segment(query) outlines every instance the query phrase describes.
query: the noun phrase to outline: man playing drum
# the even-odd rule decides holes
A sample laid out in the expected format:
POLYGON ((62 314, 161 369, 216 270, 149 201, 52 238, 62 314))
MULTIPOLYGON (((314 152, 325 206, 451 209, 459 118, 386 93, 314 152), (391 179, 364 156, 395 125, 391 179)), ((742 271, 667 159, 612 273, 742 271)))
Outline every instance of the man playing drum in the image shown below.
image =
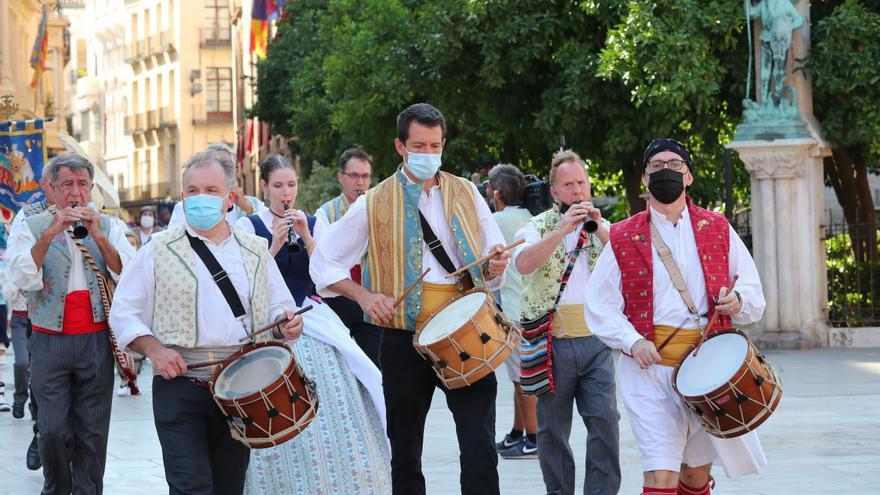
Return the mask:
POLYGON ((565 495, 575 493, 575 465, 569 443, 574 402, 588 430, 584 494, 613 494, 618 492, 621 481, 619 458, 619 415, 616 405, 613 360, 610 349, 601 341, 592 335, 584 320, 584 306, 592 303, 584 294, 585 285, 593 276, 590 271, 608 238, 610 223, 602 219, 601 212, 590 203, 591 186, 584 161, 572 150, 561 150, 553 156, 549 176, 552 194, 557 204, 551 209, 534 217, 515 236, 527 242, 517 250, 514 260, 517 270, 524 275, 521 309, 524 320, 533 320, 553 309, 551 328, 551 353, 554 391, 545 391, 538 396, 538 454, 547 493, 565 495), (596 231, 587 234, 586 220, 595 221, 596 231), (574 263, 566 282, 565 274, 572 258, 574 263))
MULTIPOLYGON (((413 331, 434 312, 471 285, 491 290, 500 287, 509 256, 500 249, 504 239, 476 187, 466 180, 439 171, 446 130, 445 119, 435 107, 422 103, 410 106, 399 115, 395 145, 404 162, 393 175, 358 199, 343 217, 329 227, 322 237, 310 263, 310 273, 320 293, 329 296, 340 294, 358 302, 370 320, 383 327, 380 359, 387 414, 387 427, 392 450, 392 481, 394 494, 425 494, 425 480, 420 468, 425 422, 435 387, 442 385, 431 365, 413 347, 413 331), (446 275, 492 252, 496 253, 488 263, 472 268, 463 280, 446 279, 446 275), (415 282, 426 267, 432 270, 396 308, 393 301, 415 282), (363 268, 363 286, 351 281, 349 269, 359 262, 363 268), (432 234, 437 238, 428 245, 424 240, 432 234)), ((497 457, 494 446, 496 379, 492 373, 469 386, 452 390, 442 387, 454 419, 460 447, 462 494, 498 495, 497 457)))
POLYGON ((649 191, 648 209, 612 226, 609 244, 603 249, 586 290, 585 317, 591 331, 611 347, 622 350, 617 377, 633 432, 640 450, 644 474, 644 494, 710 494, 710 464, 719 458, 729 477, 758 472, 766 461, 755 433, 728 440, 711 437, 675 391, 671 380, 675 364, 700 337, 700 330, 716 310, 721 316, 719 328, 750 324, 762 318, 765 302, 754 261, 738 236, 722 215, 695 206, 685 193, 694 180, 690 153, 684 145, 671 139, 657 139, 645 150, 643 182, 649 191), (726 288, 734 275, 740 276, 732 292, 726 288), (658 253, 658 249, 672 254, 665 262, 658 253), (687 290, 680 293, 676 284, 687 290))
MULTIPOLYGON (((118 331, 119 345, 150 357, 155 374, 152 387, 155 423, 163 453, 164 467, 171 494, 242 494, 250 452, 248 448, 232 438, 226 419, 212 398, 207 385, 213 368, 188 369, 188 365, 200 361, 224 359, 242 347, 241 340, 254 330, 283 316, 290 318, 296 305, 268 249, 266 240, 232 228, 225 220, 225 212, 234 201, 235 167, 231 161, 219 159, 211 152, 200 152, 185 164, 183 175, 183 206, 186 222, 153 236, 152 241, 139 250, 120 279, 110 317, 111 326, 118 331)), ((255 340, 267 340, 270 333, 276 338, 296 339, 303 332, 302 316, 296 316, 274 330, 257 336, 255 340)))

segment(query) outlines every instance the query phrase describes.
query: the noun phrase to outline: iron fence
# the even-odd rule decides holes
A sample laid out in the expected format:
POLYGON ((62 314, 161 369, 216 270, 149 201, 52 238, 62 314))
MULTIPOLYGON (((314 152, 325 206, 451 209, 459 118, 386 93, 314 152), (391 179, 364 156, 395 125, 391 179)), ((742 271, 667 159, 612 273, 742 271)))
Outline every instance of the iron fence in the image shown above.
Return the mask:
POLYGON ((849 224, 839 221, 827 221, 824 227, 825 237, 829 324, 834 327, 851 327, 880 326, 880 255, 880 245, 871 253, 859 253, 859 259, 854 255, 851 235, 855 233, 857 239, 870 238, 872 228, 875 236, 872 240, 875 244, 880 237, 880 224, 849 224))

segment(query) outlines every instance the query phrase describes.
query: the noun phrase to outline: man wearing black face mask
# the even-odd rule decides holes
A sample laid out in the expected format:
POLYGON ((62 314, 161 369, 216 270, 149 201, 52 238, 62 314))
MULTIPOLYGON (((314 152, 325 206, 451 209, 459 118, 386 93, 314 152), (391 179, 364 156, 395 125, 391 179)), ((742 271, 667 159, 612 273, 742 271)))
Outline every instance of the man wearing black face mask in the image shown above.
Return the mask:
POLYGON ((732 439, 711 438, 672 387, 672 374, 677 361, 699 339, 711 313, 720 313, 719 325, 710 331, 753 323, 762 317, 765 302, 757 270, 749 252, 723 216, 693 205, 684 191, 693 181, 690 153, 684 145, 671 139, 655 139, 644 152, 644 182, 650 193, 648 209, 612 226, 609 240, 598 260, 586 289, 585 319, 591 331, 610 347, 623 350, 618 367, 617 379, 641 455, 644 474, 644 495, 666 494, 709 495, 711 463, 719 459, 729 477, 756 473, 767 463, 755 432, 732 439), (734 275, 740 276, 733 291, 728 292, 727 286, 734 275), (681 292, 675 287, 683 285, 687 289, 681 292), (660 251, 670 254, 661 258, 660 251))

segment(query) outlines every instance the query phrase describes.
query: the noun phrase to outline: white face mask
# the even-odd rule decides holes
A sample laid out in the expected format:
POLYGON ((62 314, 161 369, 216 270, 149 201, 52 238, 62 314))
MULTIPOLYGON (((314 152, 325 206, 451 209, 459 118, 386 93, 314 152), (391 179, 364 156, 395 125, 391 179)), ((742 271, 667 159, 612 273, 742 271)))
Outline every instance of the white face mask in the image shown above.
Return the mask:
POLYGON ((141 219, 141 226, 144 228, 151 228, 154 226, 154 222, 155 220, 153 216, 143 216, 141 219))

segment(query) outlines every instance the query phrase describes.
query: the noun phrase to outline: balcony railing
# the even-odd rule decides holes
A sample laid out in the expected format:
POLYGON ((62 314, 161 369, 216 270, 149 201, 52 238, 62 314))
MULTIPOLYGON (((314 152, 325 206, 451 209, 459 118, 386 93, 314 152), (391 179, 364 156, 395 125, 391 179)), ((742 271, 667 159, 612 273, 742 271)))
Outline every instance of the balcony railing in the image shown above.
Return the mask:
POLYGON ((159 40, 162 51, 171 53, 170 52, 175 50, 174 41, 172 33, 168 31, 166 31, 159 34, 159 40))
POLYGON ((135 59, 141 59, 147 54, 148 50, 148 39, 139 39, 136 43, 136 48, 135 59))
POLYGON ((150 129, 155 129, 159 127, 159 110, 151 110, 144 113, 146 121, 145 124, 145 128, 150 129))
POLYGON ((136 133, 140 133, 147 129, 147 113, 136 113, 138 114, 126 115, 124 123, 124 132, 129 135, 136 133))
POLYGON ((174 107, 164 107, 159 110, 159 127, 172 127, 177 125, 177 120, 176 113, 174 107))
POLYGON ((144 200, 156 198, 163 198, 169 196, 171 191, 171 182, 163 182, 161 183, 153 183, 138 185, 126 188, 120 188, 119 191, 120 202, 131 202, 140 200, 144 200))
POLYGON ((213 26, 200 29, 200 47, 204 48, 215 47, 227 47, 231 46, 231 29, 227 26, 213 26))
POLYGON ((156 33, 149 37, 149 53, 152 55, 160 55, 163 51, 163 47, 160 38, 160 34, 156 33))
POLYGON ((192 121, 193 125, 219 124, 232 123, 233 121, 233 115, 230 107, 230 111, 218 111, 219 109, 214 106, 195 106, 193 110, 193 117, 192 121))

